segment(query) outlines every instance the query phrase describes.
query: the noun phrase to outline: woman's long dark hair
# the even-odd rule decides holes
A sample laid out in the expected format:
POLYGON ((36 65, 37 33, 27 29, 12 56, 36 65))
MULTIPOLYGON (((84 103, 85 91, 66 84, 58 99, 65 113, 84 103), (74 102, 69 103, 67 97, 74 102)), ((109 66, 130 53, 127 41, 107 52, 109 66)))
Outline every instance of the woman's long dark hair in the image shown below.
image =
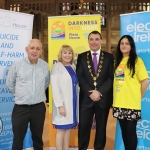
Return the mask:
POLYGON ((133 38, 129 35, 125 35, 121 37, 118 43, 117 48, 115 55, 115 70, 116 70, 120 63, 123 57, 123 55, 120 49, 120 44, 122 40, 122 39, 127 38, 131 47, 130 53, 129 54, 129 58, 127 62, 127 66, 130 70, 130 72, 132 77, 132 79, 135 73, 135 66, 137 58, 136 49, 136 48, 133 38))

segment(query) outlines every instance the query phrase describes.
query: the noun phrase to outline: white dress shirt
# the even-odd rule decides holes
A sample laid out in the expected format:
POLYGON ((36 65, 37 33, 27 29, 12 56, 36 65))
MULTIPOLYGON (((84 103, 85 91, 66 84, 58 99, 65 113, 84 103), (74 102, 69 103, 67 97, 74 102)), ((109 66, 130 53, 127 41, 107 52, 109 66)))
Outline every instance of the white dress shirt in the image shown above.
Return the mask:
POLYGON ((99 50, 95 52, 91 50, 90 49, 92 58, 93 61, 93 56, 94 58, 93 53, 97 53, 96 58, 97 56, 97 62, 99 65, 99 59, 101 50, 99 48, 99 50))

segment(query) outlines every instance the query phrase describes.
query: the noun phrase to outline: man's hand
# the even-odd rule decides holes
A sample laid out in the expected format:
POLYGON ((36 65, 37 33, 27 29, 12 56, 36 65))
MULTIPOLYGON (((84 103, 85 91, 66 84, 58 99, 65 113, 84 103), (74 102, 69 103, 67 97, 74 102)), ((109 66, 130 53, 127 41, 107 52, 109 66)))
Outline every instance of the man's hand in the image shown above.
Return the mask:
POLYGON ((60 106, 59 109, 60 116, 61 115, 65 117, 66 115, 66 111, 64 106, 60 106))
POLYGON ((88 92, 91 92, 91 95, 88 97, 92 98, 90 99, 94 101, 99 101, 101 99, 100 95, 101 95, 99 91, 95 90, 91 90, 88 92))

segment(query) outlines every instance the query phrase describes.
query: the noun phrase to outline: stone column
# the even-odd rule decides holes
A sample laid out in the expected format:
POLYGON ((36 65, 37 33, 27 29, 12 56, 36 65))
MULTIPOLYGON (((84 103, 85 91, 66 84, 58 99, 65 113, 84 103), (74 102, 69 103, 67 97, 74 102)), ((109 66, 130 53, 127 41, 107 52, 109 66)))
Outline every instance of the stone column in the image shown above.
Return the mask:
POLYGON ((106 20, 107 18, 106 25, 106 50, 107 52, 111 52, 111 29, 112 21, 110 8, 111 6, 110 7, 111 3, 111 0, 107 0, 107 8, 106 6, 107 12, 107 16, 106 20))
POLYGON ((5 0, 0 0, 0 9, 5 9, 5 0))

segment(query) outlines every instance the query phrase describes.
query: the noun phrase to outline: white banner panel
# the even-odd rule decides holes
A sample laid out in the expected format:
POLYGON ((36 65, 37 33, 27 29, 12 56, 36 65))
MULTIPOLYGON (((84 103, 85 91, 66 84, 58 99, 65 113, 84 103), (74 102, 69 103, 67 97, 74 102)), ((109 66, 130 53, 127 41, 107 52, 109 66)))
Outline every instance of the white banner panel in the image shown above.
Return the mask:
MULTIPOLYGON (((11 150, 13 137, 11 119, 12 110, 14 105, 14 97, 11 92, 10 92, 6 86, 6 80, 9 69, 15 61, 17 61, 22 58, 26 56, 25 48, 27 45, 30 39, 32 39, 33 16, 28 14, 14 12, 0 9, 0 150, 11 150)), ((32 141, 31 144, 27 145, 24 144, 24 147, 31 147, 32 141)), ((27 138, 29 133, 27 131, 27 138)))

